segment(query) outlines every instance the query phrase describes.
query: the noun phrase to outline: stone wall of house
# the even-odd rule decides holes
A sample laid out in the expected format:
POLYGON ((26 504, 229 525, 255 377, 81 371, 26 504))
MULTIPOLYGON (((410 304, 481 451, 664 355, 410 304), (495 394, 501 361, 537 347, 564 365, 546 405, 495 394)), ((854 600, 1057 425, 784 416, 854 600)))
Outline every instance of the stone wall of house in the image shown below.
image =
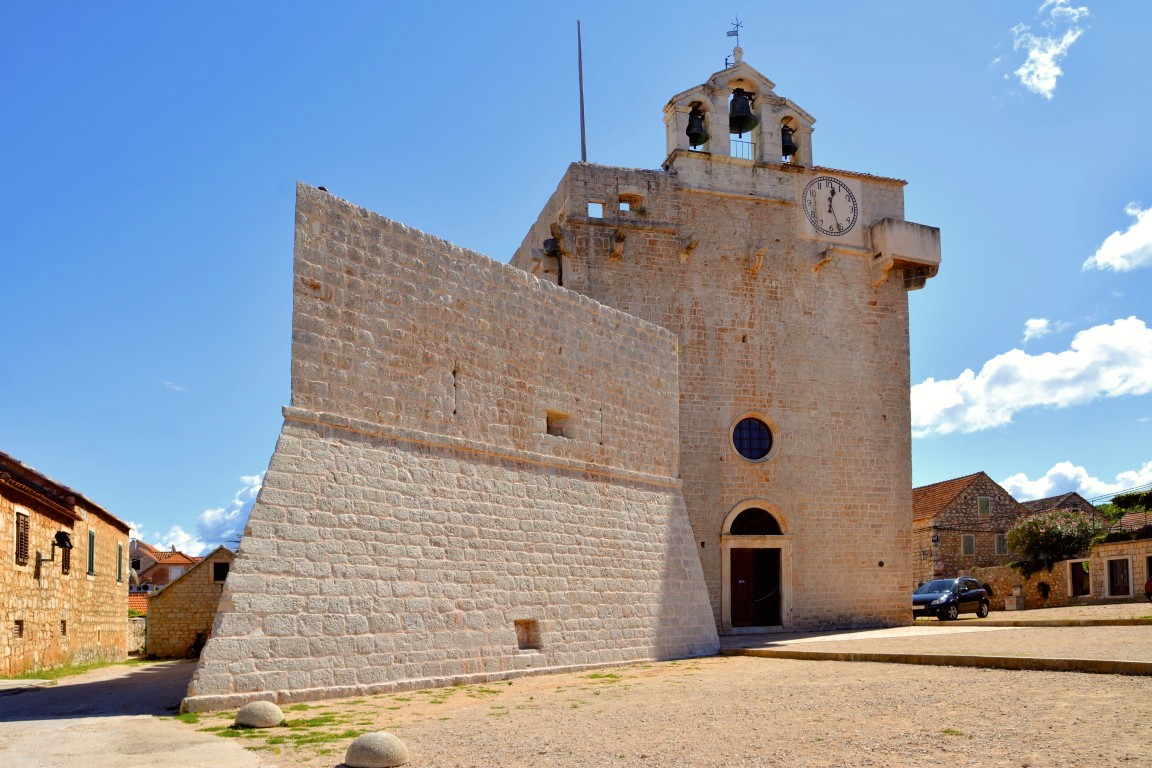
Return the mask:
POLYGON ((1139 540, 1103 543, 1093 547, 1089 559, 1089 571, 1091 580, 1092 600, 1097 601, 1126 600, 1145 601, 1143 587, 1152 570, 1152 538, 1139 540), (1119 567, 1116 574, 1110 579, 1110 564, 1116 560, 1119 567), (1118 577, 1127 572, 1127 589, 1118 577))
POLYGON ((211 630, 225 581, 215 579, 215 563, 231 564, 236 554, 224 548, 218 548, 166 587, 148 598, 147 635, 144 652, 146 656, 158 658, 182 658, 199 631, 208 634, 211 630))
POLYGON ((804 186, 820 169, 754 163, 692 152, 670 158, 667 172, 573 164, 510 263, 674 332, 679 340, 680 416, 680 468, 686 500, 717 626, 728 629, 725 545, 740 545, 724 536, 731 513, 752 502, 773 514, 784 529, 791 562, 782 624, 791 628, 901 624, 909 622, 908 585, 911 580, 911 487, 907 296, 900 279, 878 280, 866 232, 875 221, 903 217, 902 182, 835 172, 855 186, 861 218, 852 235, 833 245, 810 235, 799 202, 804 186), (776 445, 765 461, 748 462, 734 450, 730 434, 744 416, 758 417, 773 429, 776 445), (559 259, 540 251, 545 238, 559 238, 559 259), (844 585, 869 584, 868 600, 844 585), (604 205, 602 216, 589 215, 589 202, 604 205))
POLYGON ((129 655, 140 654, 144 652, 146 639, 147 625, 147 618, 143 616, 129 618, 128 622, 129 623, 126 648, 129 655))
POLYGON ((1005 600, 1013 597, 1015 587, 1020 587, 1024 600, 1024 609, 1031 609, 1063 606, 1069 604, 1068 593, 1069 584, 1067 563, 1056 563, 1051 572, 1042 571, 1025 578, 1015 569, 1008 565, 985 567, 974 567, 964 574, 972 577, 991 588, 990 608, 995 611, 1005 610, 1005 600), (1047 597, 1041 585, 1047 584, 1047 597))
POLYGON ((183 705, 190 711, 228 707, 257 699, 293 701, 497 678, 526 672, 715 653, 718 641, 679 481, 676 339, 667 331, 302 185, 298 187, 292 405, 224 593, 214 628, 183 705))
POLYGON ((6 623, 0 632, 0 675, 11 675, 74 663, 124 659, 128 628, 127 605, 127 528, 78 502, 71 507, 72 515, 66 515, 0 482, 0 552, 4 560, 0 570, 0 614, 6 623), (29 522, 29 550, 27 564, 15 563, 16 514, 27 514, 29 522), (70 571, 63 574, 64 553, 57 548, 53 562, 38 562, 38 555, 48 559, 53 556, 51 545, 58 531, 68 532, 75 547, 69 553, 70 571), (93 573, 88 574, 89 530, 95 533, 93 573))
POLYGON ((934 578, 950 578, 972 574, 974 569, 1005 565, 1017 559, 1012 553, 996 554, 997 535, 1003 535, 1024 516, 1029 514, 1014 498, 988 477, 982 476, 977 478, 931 521, 917 521, 914 528, 915 585, 934 578), (963 550, 963 538, 966 534, 974 536, 974 554, 966 555, 963 550), (989 513, 983 516, 978 509, 980 496, 988 497, 990 501, 989 513), (933 535, 938 537, 938 542, 932 542, 933 535))

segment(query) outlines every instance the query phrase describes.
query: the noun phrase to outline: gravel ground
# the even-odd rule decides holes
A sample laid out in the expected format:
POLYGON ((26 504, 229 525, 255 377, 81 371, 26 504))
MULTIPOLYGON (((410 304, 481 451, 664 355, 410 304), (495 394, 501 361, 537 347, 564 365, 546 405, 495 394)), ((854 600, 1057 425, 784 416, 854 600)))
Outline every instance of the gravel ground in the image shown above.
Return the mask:
MULTIPOLYGON (((414 766, 778 766, 821 768, 869 766, 1012 766, 1016 768, 1152 766, 1152 678, 1070 673, 1027 672, 731 657, 628 666, 599 672, 520 678, 507 682, 296 706, 285 713, 297 722, 321 726, 271 729, 237 736, 246 747, 256 748, 269 765, 332 768, 356 731, 391 730, 407 742, 414 766), (345 734, 325 742, 326 734, 345 734)), ((188 728, 213 727, 214 714, 188 728)))

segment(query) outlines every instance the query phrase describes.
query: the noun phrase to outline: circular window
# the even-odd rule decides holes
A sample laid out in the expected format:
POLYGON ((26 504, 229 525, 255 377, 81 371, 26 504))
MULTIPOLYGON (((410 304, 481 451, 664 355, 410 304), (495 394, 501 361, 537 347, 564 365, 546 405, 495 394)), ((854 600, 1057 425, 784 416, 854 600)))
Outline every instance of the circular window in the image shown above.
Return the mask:
POLYGON ((734 428, 732 438, 734 447, 741 456, 751 461, 758 461, 767 456, 772 449, 773 437, 771 430, 764 422, 756 418, 748 417, 738 422, 734 428))

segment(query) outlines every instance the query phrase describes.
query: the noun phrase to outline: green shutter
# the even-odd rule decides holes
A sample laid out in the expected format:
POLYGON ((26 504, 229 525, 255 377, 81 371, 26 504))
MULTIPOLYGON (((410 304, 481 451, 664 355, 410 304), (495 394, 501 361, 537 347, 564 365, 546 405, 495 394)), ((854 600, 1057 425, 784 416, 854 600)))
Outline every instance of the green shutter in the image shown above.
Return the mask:
POLYGON ((88 575, 95 575, 95 533, 93 530, 89 530, 88 535, 88 560, 87 571, 88 575))

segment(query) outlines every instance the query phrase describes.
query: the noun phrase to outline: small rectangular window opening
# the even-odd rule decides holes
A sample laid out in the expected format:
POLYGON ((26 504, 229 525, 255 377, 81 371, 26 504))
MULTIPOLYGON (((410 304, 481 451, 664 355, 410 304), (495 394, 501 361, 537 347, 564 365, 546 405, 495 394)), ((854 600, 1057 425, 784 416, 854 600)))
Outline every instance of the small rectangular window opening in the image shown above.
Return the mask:
POLYGON ((604 204, 600 202, 589 201, 587 208, 587 213, 589 218, 603 218, 604 214, 604 204))
POLYGON ((61 573, 64 575, 69 575, 71 570, 71 549, 69 548, 59 549, 59 553, 61 558, 61 573))
POLYGON ((631 205, 629 201, 622 199, 619 203, 619 210, 623 212, 631 211, 631 205))
POLYGON ((59 624, 60 628, 60 635, 66 637, 68 633, 67 630, 67 620, 61 620, 59 624))
POLYGON ((230 563, 222 562, 213 563, 213 580, 217 582, 221 582, 225 581, 230 569, 230 563))
POLYGON ((514 625, 517 638, 518 650, 539 650, 543 648, 538 620, 528 620, 515 620, 514 625))
POLYGON ((24 638, 24 620, 15 620, 13 627, 13 637, 18 638, 24 638))
POLYGON ((966 556, 975 556, 975 536, 971 534, 964 534, 962 537, 962 554, 966 556))
POLYGON ((118 542, 117 549, 117 572, 116 581, 121 584, 123 580, 123 545, 118 542))
POLYGON ((983 516, 990 515, 991 511, 991 498, 987 496, 978 496, 978 513, 983 516))
POLYGON ((87 571, 87 575, 91 576, 95 576, 95 532, 89 529, 88 536, 88 550, 87 571))
POLYGON ((569 429, 570 417, 566 414, 555 411, 548 411, 546 415, 546 431, 548 435, 570 439, 569 429))

